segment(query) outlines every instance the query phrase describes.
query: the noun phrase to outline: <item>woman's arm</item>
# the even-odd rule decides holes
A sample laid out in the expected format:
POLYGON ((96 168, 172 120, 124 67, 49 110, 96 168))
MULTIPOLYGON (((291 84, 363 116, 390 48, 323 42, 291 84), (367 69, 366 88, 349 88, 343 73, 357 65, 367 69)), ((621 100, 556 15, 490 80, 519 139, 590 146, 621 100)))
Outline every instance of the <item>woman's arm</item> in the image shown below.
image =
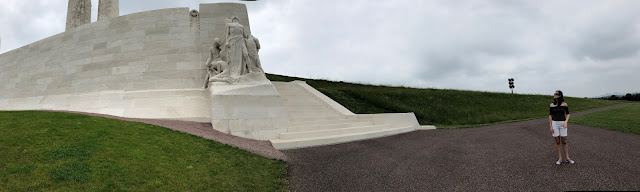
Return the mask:
POLYGON ((570 116, 569 107, 568 109, 568 104, 564 103, 563 104, 565 110, 566 116, 566 118, 564 122, 564 127, 566 128, 569 126, 567 126, 570 116))
POLYGON ((553 131, 552 121, 552 117, 553 116, 549 115, 550 130, 550 131, 553 135, 554 129, 553 131))
POLYGON ((552 114, 553 110, 551 107, 554 105, 552 104, 551 103, 549 110, 549 121, 550 127, 550 131, 553 135, 554 130, 553 132, 552 118, 552 114))

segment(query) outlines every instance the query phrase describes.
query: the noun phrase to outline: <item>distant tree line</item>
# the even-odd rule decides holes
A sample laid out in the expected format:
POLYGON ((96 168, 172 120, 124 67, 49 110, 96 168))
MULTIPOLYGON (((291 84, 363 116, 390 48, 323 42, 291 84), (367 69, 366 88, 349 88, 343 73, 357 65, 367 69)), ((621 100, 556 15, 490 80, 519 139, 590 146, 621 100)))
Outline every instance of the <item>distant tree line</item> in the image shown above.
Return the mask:
POLYGON ((627 93, 626 95, 619 97, 621 96, 612 95, 607 97, 603 97, 599 99, 612 100, 619 100, 636 101, 640 101, 640 93, 636 93, 632 94, 631 93, 627 93))

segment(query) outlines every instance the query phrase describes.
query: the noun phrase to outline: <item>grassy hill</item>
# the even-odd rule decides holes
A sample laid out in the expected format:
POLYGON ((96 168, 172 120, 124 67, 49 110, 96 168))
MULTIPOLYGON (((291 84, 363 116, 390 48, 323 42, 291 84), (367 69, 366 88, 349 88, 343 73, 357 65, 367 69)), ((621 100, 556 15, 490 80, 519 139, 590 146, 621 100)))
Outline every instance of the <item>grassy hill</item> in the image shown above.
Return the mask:
POLYGON ((220 143, 195 136, 148 124, 75 114, 55 112, 20 111, 22 112, 0 112, 0 191, 272 191, 285 190, 286 166, 284 162, 270 159, 220 143))
MULTIPOLYGON (((532 95, 516 94, 438 89, 420 89, 416 88, 370 85, 293 77, 270 74, 266 76, 272 81, 286 81, 301 80, 343 105, 354 113, 362 114, 379 113, 414 112, 420 124, 425 125, 435 125, 439 128, 452 128, 469 127, 544 117, 548 116, 548 108, 553 99, 551 95, 532 95)), ((615 104, 620 102, 592 99, 565 97, 566 102, 570 105, 570 112, 575 112, 602 107, 615 104)))
POLYGON ((628 102, 623 106, 619 107, 598 112, 574 118, 571 118, 572 122, 574 123, 618 131, 640 135, 640 102, 628 102))

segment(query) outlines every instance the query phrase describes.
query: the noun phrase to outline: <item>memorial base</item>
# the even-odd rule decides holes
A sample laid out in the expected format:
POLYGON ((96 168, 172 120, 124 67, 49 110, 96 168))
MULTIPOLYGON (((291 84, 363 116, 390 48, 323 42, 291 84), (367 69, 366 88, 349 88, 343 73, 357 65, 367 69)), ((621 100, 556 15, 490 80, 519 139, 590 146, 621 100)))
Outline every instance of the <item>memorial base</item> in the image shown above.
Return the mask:
POLYGON ((216 82, 211 83, 209 89, 211 93, 211 123, 214 129, 222 132, 241 137, 259 140, 265 140, 278 139, 280 133, 288 132, 289 122, 286 111, 283 104, 283 100, 271 82, 265 79, 267 81, 257 81, 245 82, 241 81, 235 84, 216 82))

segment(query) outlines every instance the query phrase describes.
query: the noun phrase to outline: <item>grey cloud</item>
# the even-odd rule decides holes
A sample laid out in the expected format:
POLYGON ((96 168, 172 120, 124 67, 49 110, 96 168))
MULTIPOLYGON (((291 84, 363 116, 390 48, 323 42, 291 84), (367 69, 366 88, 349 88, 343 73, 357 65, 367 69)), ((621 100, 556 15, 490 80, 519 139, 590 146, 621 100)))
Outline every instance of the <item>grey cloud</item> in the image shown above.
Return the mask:
MULTIPOLYGON (((603 80, 602 76, 611 76, 612 67, 601 68, 596 65, 584 65, 584 55, 597 59, 610 59, 639 58, 634 52, 636 46, 640 41, 636 37, 639 22, 628 7, 636 7, 634 2, 624 1, 611 5, 606 2, 594 2, 590 4, 580 1, 563 2, 545 1, 465 1, 461 2, 397 1, 388 4, 380 3, 363 4, 359 1, 344 3, 330 1, 325 3, 311 2, 287 3, 291 8, 277 14, 282 16, 268 23, 284 27, 295 32, 287 38, 282 39, 295 42, 263 55, 279 73, 305 76, 329 76, 336 79, 430 87, 496 91, 509 91, 502 86, 504 79, 512 76, 519 80, 518 88, 521 93, 548 93, 563 87, 575 96, 589 96, 600 94, 588 85, 597 79, 600 84, 609 84, 608 89, 624 89, 631 92, 635 89, 613 84, 613 80, 603 80), (603 24, 614 24, 627 22, 626 30, 613 29, 609 34, 602 30, 584 29, 592 26, 612 28, 603 24), (591 47, 595 35, 609 38, 598 41, 591 47), (335 4, 340 4, 350 9, 331 8, 335 4), (594 80, 580 78, 588 73, 594 80), (590 15, 595 10, 601 10, 597 16, 590 15), (611 8, 601 11, 602 6, 611 8), (601 18, 599 23, 593 18, 601 18), (598 71, 594 75, 588 71, 598 71)), ((599 66, 608 66, 613 62, 599 61, 599 66)), ((631 61, 624 64, 637 66, 638 62, 631 61)), ((630 76, 626 79, 639 79, 630 76)))
MULTIPOLYGON (((523 93, 550 94, 556 89, 562 89, 571 96, 594 96, 609 92, 634 92, 640 90, 631 83, 640 81, 633 71, 640 71, 640 16, 637 11, 640 7, 640 2, 631 0, 609 1, 550 1, 515 1, 505 0, 483 1, 464 0, 460 1, 366 1, 263 0, 254 2, 243 2, 248 6, 252 32, 261 42, 263 46, 260 52, 263 66, 267 72, 287 75, 381 84, 508 92, 506 78, 516 78, 516 92, 523 93)), ((59 5, 53 7, 50 13, 32 11, 27 6, 12 6, 20 0, 0 1, 0 25, 3 43, 1 53, 63 31, 66 12, 66 0, 58 0, 59 5), (22 18, 12 16, 20 11, 30 15, 22 18), (7 6, 17 10, 9 13, 7 6)), ((179 7, 198 9, 198 3, 219 2, 191 0, 120 1, 121 15, 156 9, 179 7)), ((97 10, 97 0, 93 0, 94 9, 97 10)))
MULTIPOLYGON (((1 1, 0 6, 0 36, 2 36, 2 46, 1 53, 15 49, 28 44, 45 38, 64 31, 64 25, 66 13, 58 13, 63 6, 58 2, 52 1, 33 2, 27 1, 1 1)), ((64 6, 66 10, 66 3, 64 6)))
MULTIPOLYGON (((596 59, 607 60, 632 56, 638 54, 640 50, 640 26, 632 23, 621 23, 613 24, 609 23, 592 27, 591 29, 584 31, 584 35, 581 35, 581 40, 576 44, 576 48, 573 53, 578 59, 588 57, 596 59)), ((639 20, 635 22, 640 22, 639 20)))

